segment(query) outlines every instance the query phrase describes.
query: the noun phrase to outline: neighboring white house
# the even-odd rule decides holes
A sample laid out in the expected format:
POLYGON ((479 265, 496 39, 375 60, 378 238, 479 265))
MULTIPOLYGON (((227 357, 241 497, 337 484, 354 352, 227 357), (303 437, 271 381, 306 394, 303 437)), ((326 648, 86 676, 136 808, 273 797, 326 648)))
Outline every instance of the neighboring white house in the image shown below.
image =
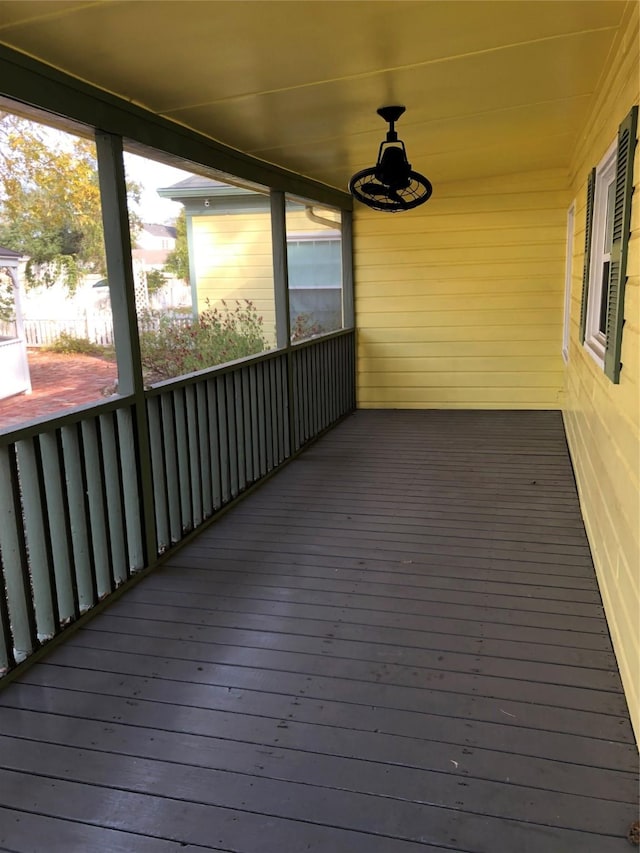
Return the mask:
POLYGON ((142 263, 145 272, 151 269, 162 270, 170 253, 175 250, 176 238, 176 228, 169 225, 144 223, 136 239, 136 246, 132 250, 133 259, 142 263))

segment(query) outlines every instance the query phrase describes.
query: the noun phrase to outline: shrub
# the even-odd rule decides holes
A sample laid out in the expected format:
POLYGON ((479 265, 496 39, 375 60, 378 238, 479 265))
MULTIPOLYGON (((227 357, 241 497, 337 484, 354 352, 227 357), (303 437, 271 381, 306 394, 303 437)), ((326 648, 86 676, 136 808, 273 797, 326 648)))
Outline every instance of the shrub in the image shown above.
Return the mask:
POLYGON ((71 333, 61 332, 55 340, 48 346, 44 348, 48 351, 65 354, 103 355, 104 348, 94 343, 85 337, 77 337, 71 333))
POLYGON ((319 323, 314 323, 310 314, 302 313, 296 316, 291 326, 291 342, 294 343, 325 333, 325 329, 319 323))
POLYGON ((189 322, 182 319, 165 315, 158 316, 148 312, 140 321, 141 357, 147 383, 173 378, 264 351, 267 347, 263 329, 263 322, 251 301, 236 302, 235 308, 228 308, 223 301, 223 309, 207 307, 198 317, 189 322))

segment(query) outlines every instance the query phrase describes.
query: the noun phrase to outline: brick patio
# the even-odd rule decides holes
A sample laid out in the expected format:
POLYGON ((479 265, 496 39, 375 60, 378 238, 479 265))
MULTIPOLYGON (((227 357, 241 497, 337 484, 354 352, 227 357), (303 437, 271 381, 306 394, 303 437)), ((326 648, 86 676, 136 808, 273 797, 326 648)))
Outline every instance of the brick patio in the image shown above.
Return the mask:
POLYGON ((104 399, 106 390, 114 385, 117 375, 116 362, 88 355, 69 355, 30 349, 28 355, 33 392, 13 396, 0 401, 0 430, 14 427, 24 422, 49 416, 67 409, 104 399))

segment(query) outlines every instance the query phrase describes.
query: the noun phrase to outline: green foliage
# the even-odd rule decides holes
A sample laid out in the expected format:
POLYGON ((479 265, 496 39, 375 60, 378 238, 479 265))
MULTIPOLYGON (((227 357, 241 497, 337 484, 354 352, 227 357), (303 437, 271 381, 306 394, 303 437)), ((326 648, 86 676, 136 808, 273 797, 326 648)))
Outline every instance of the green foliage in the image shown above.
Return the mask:
POLYGON ((0 269, 0 321, 10 322, 15 318, 15 310, 13 288, 13 284, 10 277, 0 269))
POLYGON ((311 315, 305 313, 301 313, 296 316, 291 326, 291 342, 294 343, 325 333, 325 329, 319 324, 313 322, 311 315))
MULTIPOLYGON (((43 284, 48 286, 61 279, 72 293, 86 273, 105 274, 105 258, 100 195, 95 145, 91 140, 76 137, 0 111, 0 244, 20 252, 28 258, 25 275, 28 286, 43 284)), ((139 187, 133 184, 129 187, 131 198, 139 197, 139 187)))
POLYGON ((189 284, 189 259, 186 218, 184 207, 175 223, 176 231, 176 240, 175 249, 168 256, 165 265, 165 269, 171 274, 177 278, 182 280, 189 284))
POLYGON ((57 338, 48 346, 44 348, 49 351, 61 354, 103 355, 104 348, 92 342, 87 338, 83 337, 77 337, 72 334, 65 332, 61 332, 57 338))
POLYGON ((235 308, 227 308, 225 302, 223 310, 208 307, 195 319, 189 321, 165 315, 157 316, 150 312, 140 319, 140 340, 143 366, 147 383, 173 378, 211 367, 264 351, 267 347, 263 329, 263 321, 250 301, 246 300, 242 303, 236 302, 235 308))
POLYGON ((159 291, 167 282, 165 275, 160 270, 152 269, 146 273, 146 282, 149 295, 151 295, 159 291))

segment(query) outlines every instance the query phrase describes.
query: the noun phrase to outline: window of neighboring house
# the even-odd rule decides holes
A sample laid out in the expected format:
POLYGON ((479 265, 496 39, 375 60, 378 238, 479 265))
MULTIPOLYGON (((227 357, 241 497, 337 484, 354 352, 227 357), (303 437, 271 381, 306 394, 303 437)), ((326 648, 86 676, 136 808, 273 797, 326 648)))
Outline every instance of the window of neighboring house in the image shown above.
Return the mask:
POLYGON ((342 283, 341 241, 339 236, 334 238, 310 239, 305 237, 295 238, 290 236, 287 240, 289 285, 290 289, 309 288, 340 288, 342 283))
POLYGON ((568 362, 570 326, 571 287, 572 281, 573 257, 574 230, 575 218, 575 200, 570 207, 567 214, 566 266, 565 269, 565 292, 563 338, 562 353, 565 362, 568 362))
POLYGON ((580 339, 587 351, 613 382, 618 384, 621 370, 621 345, 624 320, 624 299, 627 250, 630 233, 631 199, 633 188, 633 163, 636 140, 638 106, 634 106, 619 128, 617 141, 613 143, 597 167, 590 172, 587 188, 587 205, 585 252, 580 327, 580 339))
POLYGON ((333 331, 342 327, 342 253, 340 232, 327 228, 325 233, 316 231, 305 234, 287 233, 288 278, 291 334, 292 341, 296 342, 315 335, 333 331))
POLYGON ((287 198, 286 209, 286 229, 290 340, 295 343, 343 328, 343 295, 342 218, 339 211, 287 198))

